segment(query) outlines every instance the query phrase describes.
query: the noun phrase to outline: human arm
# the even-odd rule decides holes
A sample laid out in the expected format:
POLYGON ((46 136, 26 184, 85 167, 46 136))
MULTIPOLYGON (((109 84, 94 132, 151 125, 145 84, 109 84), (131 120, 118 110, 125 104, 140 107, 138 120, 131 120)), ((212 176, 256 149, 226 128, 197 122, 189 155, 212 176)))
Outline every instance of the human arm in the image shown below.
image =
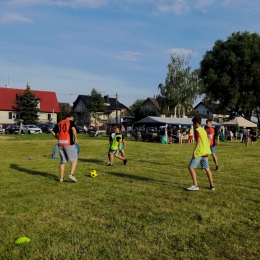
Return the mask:
POLYGON ((77 132, 75 127, 72 127, 71 129, 72 131, 74 142, 75 143, 77 143, 77 132))

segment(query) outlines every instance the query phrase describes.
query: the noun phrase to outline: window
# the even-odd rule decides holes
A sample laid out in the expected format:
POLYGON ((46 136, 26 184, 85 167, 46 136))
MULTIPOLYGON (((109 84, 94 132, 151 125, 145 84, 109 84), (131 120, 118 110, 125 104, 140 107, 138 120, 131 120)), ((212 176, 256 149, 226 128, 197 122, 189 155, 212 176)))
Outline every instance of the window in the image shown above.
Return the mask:
POLYGON ((9 112, 9 119, 10 119, 14 118, 12 116, 12 112, 9 112))
POLYGON ((208 116, 209 115, 209 111, 207 111, 208 116))
POLYGON ((50 122, 51 118, 51 114, 48 114, 48 119, 50 122))

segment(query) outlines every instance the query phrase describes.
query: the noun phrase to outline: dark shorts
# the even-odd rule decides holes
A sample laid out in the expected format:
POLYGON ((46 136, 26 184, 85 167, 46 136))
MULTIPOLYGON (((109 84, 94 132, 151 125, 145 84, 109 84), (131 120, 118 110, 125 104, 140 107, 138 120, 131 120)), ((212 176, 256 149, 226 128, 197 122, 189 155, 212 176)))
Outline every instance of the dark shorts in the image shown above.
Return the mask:
POLYGON ((109 154, 112 155, 110 154, 114 155, 118 155, 119 154, 119 150, 115 150, 109 149, 109 154))

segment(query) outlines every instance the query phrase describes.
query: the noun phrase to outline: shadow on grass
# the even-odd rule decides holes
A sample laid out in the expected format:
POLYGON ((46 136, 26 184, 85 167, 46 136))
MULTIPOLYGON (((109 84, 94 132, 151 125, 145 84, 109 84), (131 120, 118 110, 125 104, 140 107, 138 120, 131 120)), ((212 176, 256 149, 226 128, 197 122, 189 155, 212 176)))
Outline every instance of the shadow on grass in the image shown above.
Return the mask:
POLYGON ((104 164, 105 166, 105 164, 104 160, 92 159, 88 159, 78 158, 78 161, 89 163, 98 164, 104 164))
POLYGON ((43 172, 32 170, 25 168, 19 166, 15 164, 10 164, 10 168, 18 171, 33 175, 39 175, 43 177, 49 178, 57 180, 57 176, 49 173, 43 172))
POLYGON ((119 177, 123 178, 127 178, 130 179, 130 183, 132 179, 133 180, 136 180, 150 182, 163 184, 164 185, 169 184, 168 182, 164 181, 158 181, 150 178, 144 177, 139 176, 130 174, 115 172, 108 172, 104 171, 104 173, 110 175, 119 177))

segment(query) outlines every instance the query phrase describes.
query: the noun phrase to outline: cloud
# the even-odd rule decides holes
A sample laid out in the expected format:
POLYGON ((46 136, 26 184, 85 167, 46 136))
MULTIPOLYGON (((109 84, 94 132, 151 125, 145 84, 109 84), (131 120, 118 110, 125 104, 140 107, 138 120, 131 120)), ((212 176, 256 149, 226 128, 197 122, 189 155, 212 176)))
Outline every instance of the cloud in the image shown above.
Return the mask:
POLYGON ((170 54, 174 54, 181 55, 179 56, 186 55, 184 56, 190 55, 194 56, 195 53, 194 53, 192 49, 176 48, 172 48, 174 49, 167 50, 166 53, 170 54))
POLYGON ((157 9, 159 12, 170 13, 180 14, 190 10, 190 7, 186 0, 175 0, 173 4, 169 4, 165 3, 165 4, 160 3, 157 7, 157 9))
POLYGON ((142 54, 137 52, 133 52, 125 51, 120 55, 116 56, 114 56, 118 59, 130 61, 137 61, 139 56, 143 55, 142 54))
POLYGON ((10 23, 8 24, 13 23, 32 23, 34 22, 30 19, 26 17, 16 14, 7 14, 1 17, 0 18, 0 23, 10 23))
POLYGON ((91 8, 95 8, 108 4, 108 0, 10 0, 6 3, 13 6, 30 6, 41 5, 45 5, 62 6, 75 8, 84 7, 91 8))
POLYGON ((215 0, 197 0, 194 5, 195 9, 204 10, 202 11, 206 12, 205 7, 206 7, 210 6, 214 4, 215 0))

